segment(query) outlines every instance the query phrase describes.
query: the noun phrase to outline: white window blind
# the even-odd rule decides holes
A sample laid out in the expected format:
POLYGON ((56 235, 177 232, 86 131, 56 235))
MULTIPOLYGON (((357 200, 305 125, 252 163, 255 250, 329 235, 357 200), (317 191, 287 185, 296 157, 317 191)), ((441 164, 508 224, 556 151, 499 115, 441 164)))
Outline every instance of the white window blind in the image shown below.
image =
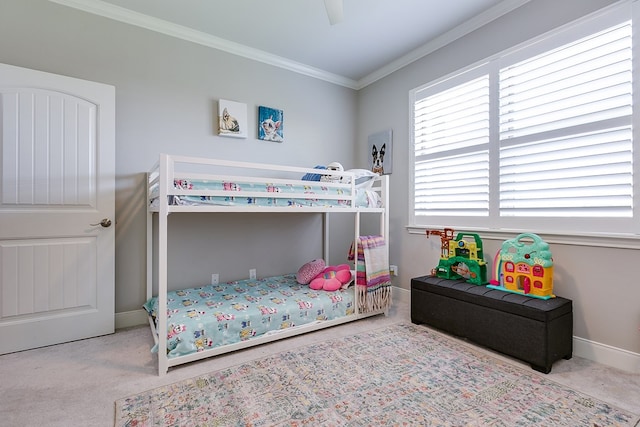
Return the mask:
POLYGON ((503 69, 499 71, 500 93, 500 214, 504 216, 599 217, 631 217, 633 213, 633 153, 631 128, 632 110, 631 23, 628 22, 503 69))
POLYGON ((592 21, 580 28, 573 42, 565 30, 561 35, 563 41, 554 45, 551 38, 491 59, 482 65, 411 92, 413 111, 413 193, 411 221, 413 225, 450 225, 460 227, 516 228, 577 231, 623 231, 635 223, 634 216, 639 212, 634 200, 633 99, 633 45, 632 23, 627 14, 618 12, 615 17, 607 16, 602 25, 590 34, 585 29, 592 21))
POLYGON ((416 215, 461 215, 465 216, 488 215, 489 205, 489 79, 487 74, 460 85, 424 98, 415 103, 415 191, 414 195, 416 215))

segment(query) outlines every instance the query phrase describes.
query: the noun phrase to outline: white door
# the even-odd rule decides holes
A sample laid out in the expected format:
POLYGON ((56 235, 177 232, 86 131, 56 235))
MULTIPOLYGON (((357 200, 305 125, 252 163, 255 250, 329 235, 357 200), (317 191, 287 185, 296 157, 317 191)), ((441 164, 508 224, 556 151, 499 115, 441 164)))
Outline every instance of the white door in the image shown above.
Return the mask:
POLYGON ((0 354, 112 333, 114 329, 114 264, 115 120, 115 87, 33 70, 0 64, 0 354))

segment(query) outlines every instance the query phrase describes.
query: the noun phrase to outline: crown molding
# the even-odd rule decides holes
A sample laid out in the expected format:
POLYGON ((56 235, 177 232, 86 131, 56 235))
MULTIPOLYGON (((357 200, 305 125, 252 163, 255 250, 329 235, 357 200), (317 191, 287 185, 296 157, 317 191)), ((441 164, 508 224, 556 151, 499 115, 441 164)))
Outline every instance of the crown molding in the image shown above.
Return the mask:
POLYGON ((140 13, 99 0, 48 0, 51 2, 160 33, 270 65, 338 85, 357 90, 361 89, 414 62, 525 4, 531 0, 505 0, 493 7, 438 37, 419 48, 397 59, 357 81, 253 48, 186 27, 140 13))
POLYGON ((439 36, 422 46, 395 60, 361 79, 357 81, 356 89, 359 90, 426 56, 464 36, 474 31, 508 13, 522 6, 532 0, 506 0, 478 15, 449 31, 439 36))
POLYGON ((99 0, 48 0, 51 2, 146 29, 222 51, 284 69, 331 83, 353 89, 357 88, 357 81, 313 67, 237 43, 232 42, 209 34, 140 13, 99 0))

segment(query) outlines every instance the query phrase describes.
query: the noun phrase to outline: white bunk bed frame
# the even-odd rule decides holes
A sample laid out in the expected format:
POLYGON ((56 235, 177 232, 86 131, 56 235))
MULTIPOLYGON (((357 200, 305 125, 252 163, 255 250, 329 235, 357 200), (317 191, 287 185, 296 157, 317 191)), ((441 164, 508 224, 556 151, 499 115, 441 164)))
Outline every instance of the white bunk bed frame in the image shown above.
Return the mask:
MULTIPOLYGON (((355 292, 356 305, 354 314, 330 320, 313 322, 273 332, 241 342, 219 346, 197 353, 171 358, 167 357, 167 315, 168 239, 167 235, 168 217, 172 212, 217 212, 221 213, 244 212, 321 213, 323 217, 323 252, 325 261, 329 259, 329 213, 346 214, 350 213, 354 215, 354 241, 359 241, 362 213, 376 213, 380 215, 379 224, 380 233, 385 239, 388 254, 388 238, 389 222, 387 210, 389 202, 388 185, 388 176, 384 175, 374 178, 373 190, 379 193, 382 203, 382 208, 357 208, 355 204, 356 193, 355 176, 349 172, 340 172, 328 170, 202 158, 161 154, 159 160, 147 175, 147 200, 148 206, 147 227, 147 299, 153 298, 153 248, 154 242, 153 215, 158 214, 157 249, 157 269, 156 274, 158 285, 158 330, 149 315, 149 321, 158 351, 158 372, 160 376, 166 374, 170 367, 302 334, 380 314, 387 314, 387 310, 362 312, 360 307, 359 292, 355 292), (207 179, 220 178, 225 175, 217 175, 176 171, 178 164, 202 168, 231 167, 247 171, 264 171, 269 174, 275 171, 318 174, 351 177, 351 192, 340 196, 340 200, 351 200, 350 207, 264 207, 248 205, 236 206, 201 205, 195 206, 169 205, 169 196, 182 195, 186 194, 185 190, 174 189, 174 179, 207 179), (151 206, 152 191, 155 187, 159 203, 151 206), (165 331, 159 335, 158 331, 165 331)), ((198 195, 220 195, 219 191, 198 191, 198 195)), ((289 197, 302 198, 312 198, 304 194, 288 194, 289 197)), ((253 196, 244 192, 244 196, 253 196)))

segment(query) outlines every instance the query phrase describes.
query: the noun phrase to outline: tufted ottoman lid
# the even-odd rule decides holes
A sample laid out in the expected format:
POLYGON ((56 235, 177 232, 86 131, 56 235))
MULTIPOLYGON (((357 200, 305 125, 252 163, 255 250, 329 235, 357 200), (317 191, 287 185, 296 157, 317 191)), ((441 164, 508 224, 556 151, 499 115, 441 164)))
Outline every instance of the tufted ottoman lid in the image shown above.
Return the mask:
POLYGON ((469 283, 463 280, 455 280, 445 279, 434 276, 423 276, 412 280, 412 288, 429 292, 486 307, 544 322, 548 322, 567 313, 572 312, 572 300, 560 297, 551 298, 546 300, 494 289, 469 283))

